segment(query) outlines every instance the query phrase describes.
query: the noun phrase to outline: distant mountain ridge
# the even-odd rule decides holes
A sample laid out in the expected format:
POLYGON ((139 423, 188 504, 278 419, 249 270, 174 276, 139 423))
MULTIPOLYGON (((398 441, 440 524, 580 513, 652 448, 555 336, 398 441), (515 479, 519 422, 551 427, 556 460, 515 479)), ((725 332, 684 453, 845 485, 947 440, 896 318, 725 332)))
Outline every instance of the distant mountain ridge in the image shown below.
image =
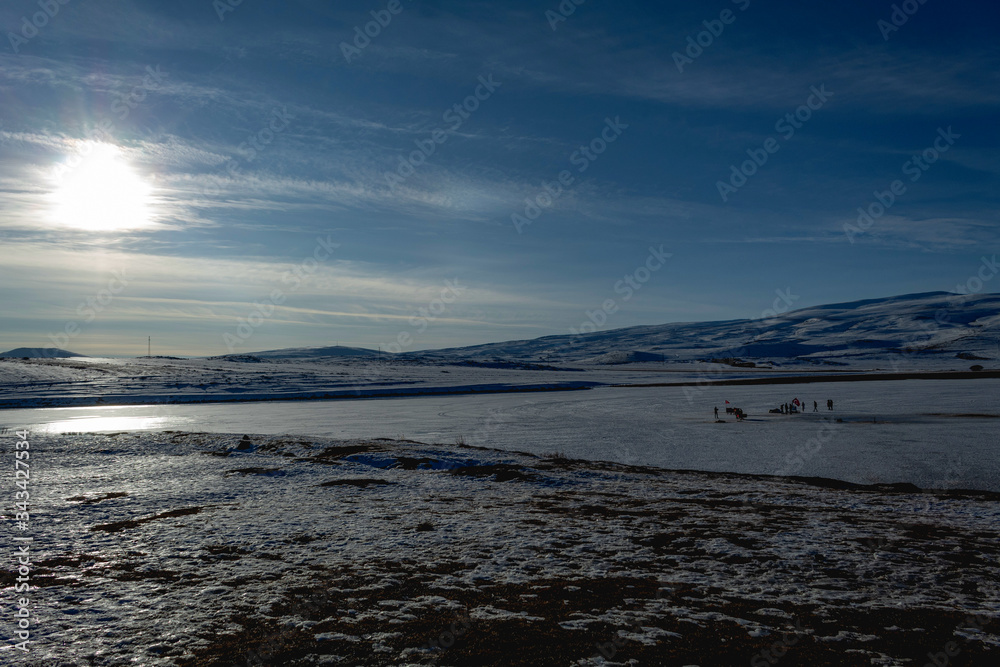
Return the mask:
MULTIPOLYGON (((381 356, 435 363, 566 363, 607 364, 718 361, 732 365, 737 359, 777 365, 801 364, 848 365, 854 362, 884 363, 908 354, 913 359, 991 360, 1000 358, 1000 294, 960 295, 948 292, 930 292, 815 306, 795 310, 764 320, 735 320, 648 325, 485 344, 381 356)), ((281 349, 220 357, 236 360, 308 359, 339 357, 374 358, 381 353, 371 349, 336 346, 281 349)))
POLYGON ((225 359, 230 358, 234 359, 249 358, 255 358, 264 360, 285 359, 300 359, 342 357, 376 357, 380 354, 387 357, 387 354, 365 348, 350 347, 337 346, 290 348, 247 353, 239 353, 212 358, 225 359))
POLYGON ((83 357, 88 356, 56 348, 30 348, 22 347, 0 353, 0 358, 60 358, 83 357))
MULTIPOLYGON (((458 363, 501 368, 530 365, 574 364, 601 365, 708 362, 755 365, 864 365, 881 368, 905 355, 910 361, 951 361, 953 367, 969 368, 969 362, 1000 360, 1000 294, 960 295, 948 292, 930 292, 807 307, 763 320, 736 320, 676 323, 602 330, 584 334, 553 335, 532 339, 396 354, 359 347, 335 346, 291 348, 225 355, 211 358, 245 362, 280 360, 341 359, 373 360, 379 357, 438 364, 458 363)), ((0 357, 63 358, 87 356, 55 348, 19 348, 1 353, 0 357)))
POLYGON ((1000 294, 958 295, 947 292, 929 292, 802 308, 765 320, 738 320, 650 325, 599 331, 587 334, 546 336, 541 338, 410 353, 404 356, 429 360, 477 360, 496 359, 537 362, 627 363, 662 360, 668 362, 708 360, 737 357, 752 360, 772 360, 779 363, 834 364, 868 360, 878 361, 906 354, 971 359, 997 359, 1000 342, 1000 294))

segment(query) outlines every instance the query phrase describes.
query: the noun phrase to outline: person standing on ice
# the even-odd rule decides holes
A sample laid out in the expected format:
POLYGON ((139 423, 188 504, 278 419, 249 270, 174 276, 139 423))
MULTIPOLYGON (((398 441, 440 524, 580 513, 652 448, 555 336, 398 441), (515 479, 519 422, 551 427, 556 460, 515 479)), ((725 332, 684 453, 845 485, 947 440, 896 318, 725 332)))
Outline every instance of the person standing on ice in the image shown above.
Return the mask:
POLYGON ((817 401, 814 400, 814 412, 817 412, 818 410, 818 405, 817 401))
POLYGON ((718 409, 717 405, 714 409, 714 415, 716 420, 718 420, 718 409))

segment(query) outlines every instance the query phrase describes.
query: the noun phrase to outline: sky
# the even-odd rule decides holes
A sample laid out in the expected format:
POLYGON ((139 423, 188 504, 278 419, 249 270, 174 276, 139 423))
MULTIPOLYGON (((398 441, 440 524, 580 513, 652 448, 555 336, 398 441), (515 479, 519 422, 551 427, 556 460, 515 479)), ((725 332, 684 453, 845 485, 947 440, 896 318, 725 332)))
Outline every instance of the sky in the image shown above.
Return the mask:
POLYGON ((751 318, 776 310, 920 292, 955 291, 998 247, 1000 56, 997 37, 1000 9, 994 2, 908 2, 769 3, 757 0, 669 3, 594 0, 523 2, 252 0, 186 1, 6 0, 0 17, 0 348, 52 345, 90 355, 144 355, 150 335, 154 354, 199 355, 336 344, 403 352, 647 324, 751 318))

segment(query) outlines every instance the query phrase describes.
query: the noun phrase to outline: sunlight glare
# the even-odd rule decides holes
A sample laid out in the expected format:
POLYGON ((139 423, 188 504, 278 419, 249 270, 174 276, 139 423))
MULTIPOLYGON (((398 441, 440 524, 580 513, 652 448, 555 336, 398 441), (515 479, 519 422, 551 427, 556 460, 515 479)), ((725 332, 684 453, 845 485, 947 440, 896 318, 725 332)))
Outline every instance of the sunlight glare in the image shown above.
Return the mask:
POLYGON ((165 425, 166 419, 162 417, 134 416, 108 417, 97 417, 88 415, 49 423, 39 427, 41 431, 50 434, 79 433, 95 433, 106 432, 155 430, 165 425))
POLYGON ((150 202, 152 188, 133 169, 123 157, 121 149, 111 144, 92 142, 83 148, 75 166, 61 165, 56 171, 56 190, 53 196, 53 213, 56 224, 92 231, 109 231, 149 226, 151 217, 150 202))

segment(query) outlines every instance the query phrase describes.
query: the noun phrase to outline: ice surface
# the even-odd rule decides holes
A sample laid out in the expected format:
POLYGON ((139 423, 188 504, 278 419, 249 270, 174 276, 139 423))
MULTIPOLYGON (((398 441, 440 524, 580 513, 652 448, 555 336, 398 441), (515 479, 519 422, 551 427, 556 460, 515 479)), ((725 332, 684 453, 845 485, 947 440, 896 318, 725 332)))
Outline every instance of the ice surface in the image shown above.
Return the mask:
POLYGON ((855 483, 910 483, 922 488, 966 488, 1000 491, 999 379, 920 380, 728 387, 599 388, 587 391, 354 400, 22 410, 0 411, 0 426, 52 433, 105 432, 148 429, 218 432, 296 433, 306 436, 408 438, 426 442, 457 442, 540 454, 563 452, 573 457, 679 469, 827 477, 855 483), (805 413, 794 415, 768 414, 767 409, 797 397, 810 407, 805 413), (720 409, 726 423, 715 423, 712 407, 725 408, 725 400, 746 410, 749 419, 738 423, 720 409), (835 411, 825 410, 826 398, 834 398, 835 411), (818 412, 811 411, 813 399, 821 405, 818 412))

